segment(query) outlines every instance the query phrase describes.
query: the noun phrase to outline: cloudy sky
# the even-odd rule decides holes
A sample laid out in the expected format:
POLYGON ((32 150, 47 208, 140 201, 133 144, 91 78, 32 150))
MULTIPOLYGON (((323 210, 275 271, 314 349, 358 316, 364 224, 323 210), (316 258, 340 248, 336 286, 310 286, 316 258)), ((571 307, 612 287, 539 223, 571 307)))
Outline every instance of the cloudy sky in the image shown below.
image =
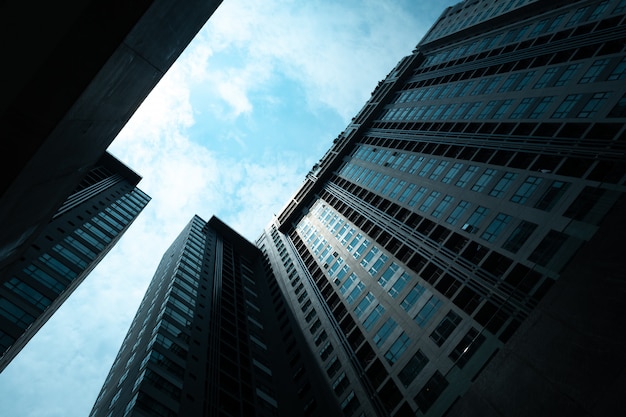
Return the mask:
POLYGON ((408 55, 446 6, 457 3, 450 0, 308 0, 225 0, 111 145, 109 151, 143 177, 139 187, 153 198, 117 245, 0 376, 0 415, 10 417, 87 417, 162 254, 192 216, 196 213, 206 220, 215 214, 252 242, 298 188, 309 171, 366 101, 377 82, 385 77, 402 56, 408 55))

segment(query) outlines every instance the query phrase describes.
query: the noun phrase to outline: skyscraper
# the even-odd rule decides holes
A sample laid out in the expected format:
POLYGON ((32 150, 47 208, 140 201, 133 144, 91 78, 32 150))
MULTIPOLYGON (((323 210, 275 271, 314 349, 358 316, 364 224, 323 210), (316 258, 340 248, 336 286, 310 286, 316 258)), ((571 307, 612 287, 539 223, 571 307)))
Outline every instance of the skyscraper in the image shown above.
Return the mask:
POLYGON ((109 153, 105 153, 56 212, 49 223, 18 258, 0 268, 0 373, 118 241, 149 201, 150 197, 136 187, 141 178, 109 153))
POLYGON ((207 222, 195 215, 165 253, 149 286, 92 411, 90 416, 223 416, 278 416, 335 415, 338 409, 309 352, 273 276, 260 250, 214 217, 207 222), (318 398, 332 400, 320 402, 318 398))
POLYGON ((626 277, 623 253, 625 193, 626 41, 626 1, 467 0, 445 10, 410 56, 403 58, 375 88, 370 99, 311 171, 301 186, 255 242, 263 254, 322 376, 343 416, 502 416, 605 415, 617 409, 623 390, 626 338, 620 331, 626 321, 623 305, 626 277))

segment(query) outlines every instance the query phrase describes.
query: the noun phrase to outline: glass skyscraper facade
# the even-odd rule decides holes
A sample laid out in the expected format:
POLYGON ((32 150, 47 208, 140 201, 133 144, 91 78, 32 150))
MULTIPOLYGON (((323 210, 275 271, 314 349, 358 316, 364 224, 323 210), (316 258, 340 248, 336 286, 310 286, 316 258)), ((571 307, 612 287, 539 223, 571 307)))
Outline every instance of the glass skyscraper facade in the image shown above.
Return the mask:
MULTIPOLYGON (((622 257, 625 201, 626 35, 626 1, 467 0, 445 10, 410 56, 404 57, 376 87, 371 97, 256 241, 265 263, 269 284, 285 304, 276 317, 287 316, 312 362, 306 367, 328 390, 326 398, 346 416, 429 416, 600 415, 618 402, 625 338, 619 331, 626 319, 621 307, 626 279, 622 257)), ((141 369, 132 372, 137 385, 144 378, 141 369)), ((219 415, 242 415, 222 409, 219 415)), ((108 398, 95 405, 110 407, 108 398)), ((115 385, 111 378, 103 389, 115 385)), ((125 343, 138 343, 135 336, 125 343)))
POLYGON ((102 259, 117 242, 150 200, 149 196, 136 187, 141 177, 106 152, 98 162, 84 177, 74 191, 57 210, 50 222, 18 258, 0 270, 0 371, 2 371, 102 259))

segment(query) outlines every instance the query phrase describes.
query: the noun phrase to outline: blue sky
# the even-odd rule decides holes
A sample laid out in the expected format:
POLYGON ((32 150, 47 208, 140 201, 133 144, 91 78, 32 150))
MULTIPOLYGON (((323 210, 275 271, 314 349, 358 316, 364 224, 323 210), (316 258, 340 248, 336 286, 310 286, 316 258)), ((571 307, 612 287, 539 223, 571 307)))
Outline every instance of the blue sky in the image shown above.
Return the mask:
POLYGON ((153 199, 117 245, 0 376, 1 415, 9 417, 87 417, 163 252, 195 213, 207 220, 215 214, 252 242, 298 188, 307 174, 370 96, 371 92, 403 56, 408 55, 444 9, 458 1, 406 0, 345 0, 341 2, 329 0, 225 0, 110 146, 109 151, 142 176, 139 187, 153 199))

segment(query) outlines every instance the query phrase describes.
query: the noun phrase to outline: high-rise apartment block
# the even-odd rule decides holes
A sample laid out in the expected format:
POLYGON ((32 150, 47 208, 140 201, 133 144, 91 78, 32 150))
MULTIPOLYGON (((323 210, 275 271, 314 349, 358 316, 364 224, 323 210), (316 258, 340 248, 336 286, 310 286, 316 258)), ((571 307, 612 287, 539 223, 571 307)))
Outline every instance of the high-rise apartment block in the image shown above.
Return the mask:
MULTIPOLYGON (((256 242, 268 267, 269 287, 276 286, 287 307, 275 316, 296 320, 290 331, 307 346, 264 351, 289 363, 297 357, 313 357, 303 368, 311 377, 320 378, 331 393, 324 403, 323 391, 313 393, 311 407, 334 403, 345 416, 494 416, 612 415, 618 408, 624 388, 625 309, 626 277, 624 257, 626 162, 626 0, 563 1, 559 0, 467 0, 445 10, 410 56, 404 57, 374 90, 371 97, 256 242)), ((196 372, 221 371, 213 362, 200 360, 200 365, 177 369, 181 381, 172 395, 180 400, 199 384, 208 388, 194 399, 210 404, 216 389, 240 393, 243 382, 223 382, 208 372, 200 383, 196 372)), ((135 351, 142 363, 117 379, 132 378, 140 392, 120 393, 138 402, 144 386, 151 385, 153 399, 174 378, 165 372, 151 379, 151 349, 135 351)), ((168 305, 149 295, 161 278, 156 277, 140 309, 168 309, 168 305)), ((159 338, 160 327, 135 319, 135 331, 159 338)), ((256 401, 268 394, 275 401, 276 415, 305 415, 284 413, 276 394, 260 389, 256 401)), ((192 305, 188 316, 209 326, 201 309, 192 305)), ((233 408, 208 415, 264 415, 265 411, 247 414, 233 408)), ((170 410, 170 414, 145 411, 125 415, 200 415, 170 410)), ((230 310, 229 316, 251 311, 244 301, 230 310)), ((119 381, 110 379, 103 388, 108 393, 115 391, 119 381)), ((141 339, 129 333, 123 351, 141 339)), ((254 345, 253 333, 243 333, 244 344, 254 345)), ((102 395, 96 407, 109 408, 115 401, 102 402, 102 395)), ((238 273, 246 295, 246 272, 238 273)), ((260 328, 247 318, 247 330, 260 328)), ((213 352, 205 337, 203 352, 213 352)))
POLYGON ((2 371, 118 241, 149 201, 150 197, 136 187, 141 178, 109 153, 105 153, 98 162, 85 176, 74 191, 57 210, 52 219, 16 260, 0 268, 0 371, 2 371))

